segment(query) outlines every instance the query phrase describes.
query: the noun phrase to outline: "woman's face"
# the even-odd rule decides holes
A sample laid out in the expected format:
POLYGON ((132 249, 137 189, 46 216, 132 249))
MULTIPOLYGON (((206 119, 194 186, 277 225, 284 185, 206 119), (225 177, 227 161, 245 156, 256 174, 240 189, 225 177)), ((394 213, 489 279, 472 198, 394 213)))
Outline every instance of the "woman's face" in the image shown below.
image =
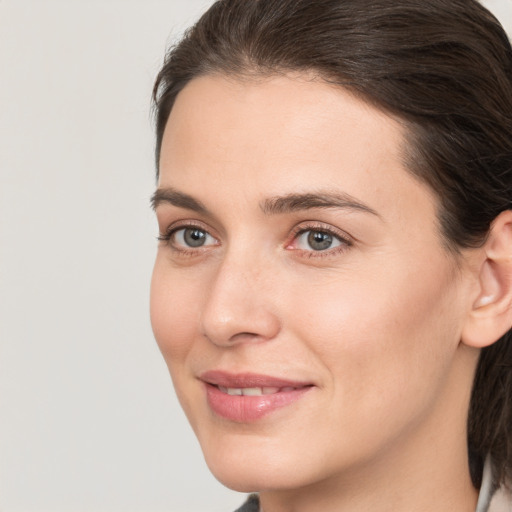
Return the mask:
POLYGON ((379 462, 425 456, 438 438, 465 443, 463 432, 472 371, 459 342, 468 307, 468 292, 463 270, 443 246, 436 219, 436 202, 432 193, 405 170, 402 155, 403 127, 391 118, 339 88, 306 77, 286 76, 250 81, 229 80, 219 75, 196 78, 178 95, 163 137, 158 190, 154 198, 161 237, 152 280, 151 315, 155 336, 169 368, 179 399, 199 440, 211 470, 225 484, 241 491, 295 488, 379 466, 379 462))

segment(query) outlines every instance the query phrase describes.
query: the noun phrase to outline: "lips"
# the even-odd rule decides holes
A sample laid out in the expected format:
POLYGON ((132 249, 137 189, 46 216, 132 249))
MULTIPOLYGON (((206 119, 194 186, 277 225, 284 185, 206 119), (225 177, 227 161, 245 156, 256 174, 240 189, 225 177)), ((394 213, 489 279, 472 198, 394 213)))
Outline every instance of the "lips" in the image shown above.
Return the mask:
POLYGON ((244 423, 256 421, 273 412, 297 401, 313 387, 311 383, 282 379, 269 376, 246 373, 247 374, 232 374, 220 371, 210 371, 203 374, 199 377, 205 383, 207 401, 210 408, 214 414, 228 420, 240 423, 244 423))
POLYGON ((281 388, 277 387, 255 387, 233 388, 229 387, 217 386, 219 389, 221 391, 232 396, 258 396, 274 394, 280 392, 285 392, 292 391, 297 388, 291 387, 285 387, 281 388))

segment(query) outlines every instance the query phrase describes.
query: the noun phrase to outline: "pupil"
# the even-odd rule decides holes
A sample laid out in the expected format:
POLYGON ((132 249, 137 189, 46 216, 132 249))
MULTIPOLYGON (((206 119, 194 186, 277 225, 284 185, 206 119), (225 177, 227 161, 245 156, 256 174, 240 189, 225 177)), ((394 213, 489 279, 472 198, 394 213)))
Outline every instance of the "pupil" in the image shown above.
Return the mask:
POLYGON ((308 243, 313 250, 318 251, 327 249, 331 246, 332 242, 332 236, 327 233, 316 231, 311 231, 308 236, 308 243))
POLYGON ((205 242, 206 235, 204 231, 197 229, 191 228, 185 229, 184 238, 186 243, 191 247, 198 247, 202 246, 205 242))

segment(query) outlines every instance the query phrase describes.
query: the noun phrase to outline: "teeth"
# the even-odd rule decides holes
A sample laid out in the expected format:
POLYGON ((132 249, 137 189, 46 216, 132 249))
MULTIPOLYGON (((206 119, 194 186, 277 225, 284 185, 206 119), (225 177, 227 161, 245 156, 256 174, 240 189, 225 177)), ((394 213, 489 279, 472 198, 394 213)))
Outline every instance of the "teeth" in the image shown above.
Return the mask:
POLYGON ((255 388, 244 388, 241 390, 243 395, 246 396, 260 396, 263 394, 262 389, 262 388, 253 387, 255 388))
POLYGON ((296 388, 290 387, 279 388, 277 387, 268 387, 234 388, 229 388, 221 386, 218 386, 219 390, 229 395, 234 396, 257 396, 273 394, 277 393, 280 391, 288 392, 293 390, 296 388))

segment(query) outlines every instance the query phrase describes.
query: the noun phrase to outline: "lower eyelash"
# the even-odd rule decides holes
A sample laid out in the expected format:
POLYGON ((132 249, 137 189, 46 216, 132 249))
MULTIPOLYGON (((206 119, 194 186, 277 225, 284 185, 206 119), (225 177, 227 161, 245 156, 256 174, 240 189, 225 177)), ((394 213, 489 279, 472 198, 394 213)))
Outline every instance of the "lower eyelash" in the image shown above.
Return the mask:
POLYGON ((351 244, 342 244, 334 248, 323 251, 319 251, 299 249, 295 249, 294 252, 297 253, 300 257, 309 259, 330 258, 334 257, 345 252, 350 248, 351 244))
POLYGON ((332 257, 342 253, 348 250, 350 246, 342 244, 342 245, 338 246, 334 248, 323 251, 316 251, 312 250, 310 251, 298 249, 295 251, 301 253, 301 256, 311 259, 314 258, 321 258, 332 257))
POLYGON ((192 228, 193 229, 203 230, 206 231, 203 227, 199 226, 196 224, 182 224, 178 225, 172 225, 167 229, 165 233, 160 233, 157 237, 158 242, 170 242, 174 234, 178 231, 182 229, 192 228))
POLYGON ((347 237, 343 236, 336 231, 329 229, 322 225, 309 225, 307 226, 301 226, 293 235, 293 240, 295 240, 301 235, 308 232, 314 231, 327 234, 338 240, 341 245, 333 248, 320 251, 300 249, 295 249, 295 251, 309 258, 327 257, 332 256, 345 251, 353 245, 353 241, 347 237))
POLYGON ((188 257, 197 256, 204 253, 210 246, 192 248, 182 247, 181 245, 174 243, 173 238, 178 231, 185 229, 196 229, 207 233, 212 236, 206 228, 196 223, 184 223, 186 224, 171 225, 164 234, 160 233, 157 237, 158 241, 165 244, 176 256, 188 257))
MULTIPOLYGON (((294 249, 295 252, 306 258, 317 258, 330 257, 348 250, 354 243, 347 237, 342 236, 333 230, 324 228, 326 227, 317 225, 302 227, 293 234, 293 241, 299 236, 310 231, 315 231, 328 234, 341 242, 341 245, 333 248, 319 251, 300 249, 294 249)), ((183 255, 197 255, 198 249, 189 249, 175 247, 171 242, 172 237, 178 230, 186 228, 195 228, 203 230, 205 229, 194 224, 190 225, 181 225, 169 228, 166 233, 161 233, 156 237, 158 242, 164 242, 175 251, 183 255)))

